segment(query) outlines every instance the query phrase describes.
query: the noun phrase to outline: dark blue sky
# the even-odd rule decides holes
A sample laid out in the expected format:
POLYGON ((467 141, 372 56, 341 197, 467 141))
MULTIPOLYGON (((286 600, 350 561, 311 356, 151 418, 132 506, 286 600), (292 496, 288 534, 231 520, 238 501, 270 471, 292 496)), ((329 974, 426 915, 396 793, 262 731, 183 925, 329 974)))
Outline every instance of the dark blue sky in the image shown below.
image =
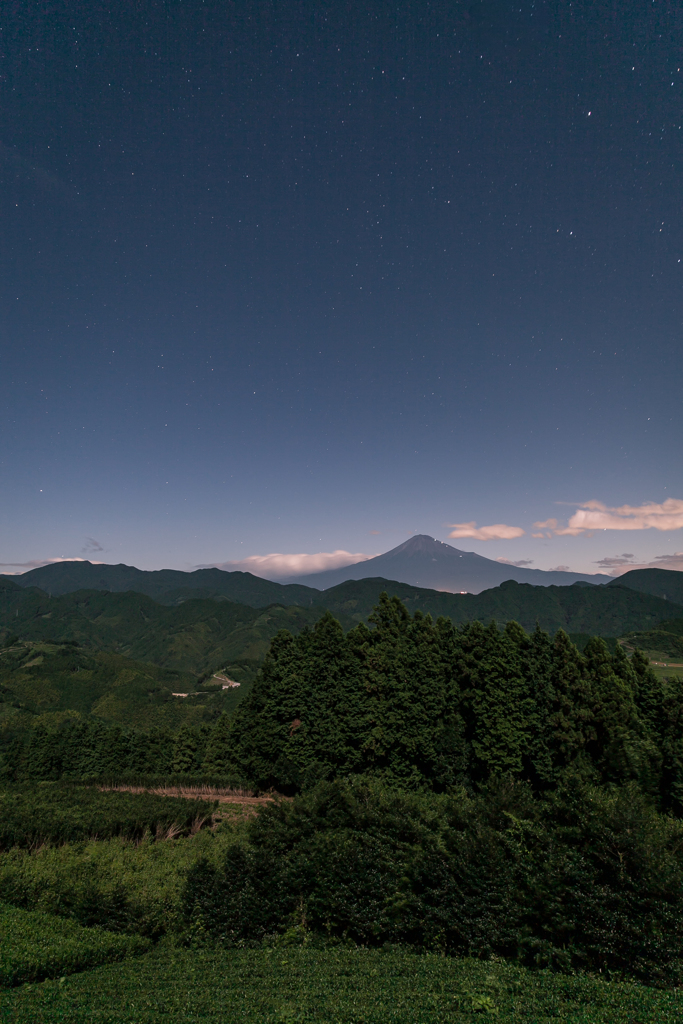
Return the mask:
POLYGON ((125 4, 43 2, 5 5, 1 23, 0 248, 1 559, 8 572, 48 558, 85 556, 149 568, 219 563, 270 552, 382 552, 416 531, 447 539, 458 523, 454 545, 490 556, 595 572, 598 560, 628 554, 637 565, 683 549, 682 338, 683 8, 667 2, 483 3, 180 2, 125 4), (559 535, 581 503, 633 510, 607 514, 608 531, 588 524, 559 535), (495 523, 515 527, 523 536, 484 540, 479 530, 495 523))

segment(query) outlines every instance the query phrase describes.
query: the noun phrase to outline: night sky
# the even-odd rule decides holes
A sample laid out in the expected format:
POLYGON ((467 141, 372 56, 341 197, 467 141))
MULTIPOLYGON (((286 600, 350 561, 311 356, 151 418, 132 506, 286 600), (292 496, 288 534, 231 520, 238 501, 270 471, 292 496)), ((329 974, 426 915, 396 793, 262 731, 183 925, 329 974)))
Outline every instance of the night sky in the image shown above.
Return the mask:
MULTIPOLYGON (((111 3, 43 1, 5 4, 0 23, 0 348, 0 557, 6 573, 62 557, 188 569, 267 553, 384 552, 417 531, 493 558, 593 572, 649 563, 683 569, 683 466, 683 209, 683 6, 673 2, 350 2, 263 0, 111 3)), ((300 558, 284 566, 305 571, 329 564, 300 558)))

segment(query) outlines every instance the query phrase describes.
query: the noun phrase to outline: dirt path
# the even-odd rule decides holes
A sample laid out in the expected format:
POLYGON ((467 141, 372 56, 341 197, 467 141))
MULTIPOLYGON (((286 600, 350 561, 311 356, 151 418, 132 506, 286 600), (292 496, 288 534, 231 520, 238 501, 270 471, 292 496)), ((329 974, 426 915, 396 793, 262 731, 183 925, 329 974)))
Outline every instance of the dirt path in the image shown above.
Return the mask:
POLYGON ((244 791, 223 789, 206 786, 168 786, 150 787, 127 785, 98 786, 101 791, 112 791, 138 793, 150 793, 156 795, 185 799, 198 799, 216 801, 221 804, 241 805, 247 807, 258 807, 272 802, 276 797, 271 794, 256 796, 244 791))

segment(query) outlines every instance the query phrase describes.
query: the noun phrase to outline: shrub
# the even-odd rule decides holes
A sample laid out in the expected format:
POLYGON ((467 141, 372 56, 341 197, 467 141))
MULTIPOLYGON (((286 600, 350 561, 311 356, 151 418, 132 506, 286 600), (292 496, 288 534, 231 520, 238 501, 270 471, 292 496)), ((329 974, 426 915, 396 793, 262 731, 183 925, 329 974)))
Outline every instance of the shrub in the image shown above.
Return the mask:
POLYGON ((477 797, 418 795, 384 789, 375 782, 323 783, 309 794, 265 808, 249 828, 249 844, 235 844, 221 868, 204 860, 190 868, 183 897, 184 914, 195 935, 229 945, 251 945, 295 927, 307 932, 367 945, 401 943, 457 955, 502 956, 528 964, 628 974, 665 984, 683 979, 683 866, 681 856, 682 824, 656 814, 634 788, 618 791, 595 789, 571 780, 548 801, 534 800, 526 785, 502 779, 477 797))

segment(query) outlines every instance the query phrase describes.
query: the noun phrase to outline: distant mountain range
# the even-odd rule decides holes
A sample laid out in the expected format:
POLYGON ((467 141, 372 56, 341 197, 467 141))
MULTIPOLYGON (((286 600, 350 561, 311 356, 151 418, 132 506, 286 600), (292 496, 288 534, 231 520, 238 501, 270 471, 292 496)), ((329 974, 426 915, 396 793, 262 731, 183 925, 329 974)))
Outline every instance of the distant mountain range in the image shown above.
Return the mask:
MULTIPOLYGON (((25 577, 0 577, 0 631, 15 633, 23 639, 77 641, 102 650, 111 650, 176 671, 203 672, 222 661, 247 658, 258 662, 264 655, 270 639, 283 625, 293 631, 312 624, 327 608, 347 628, 367 619, 383 590, 402 599, 409 611, 448 617, 456 624, 474 620, 485 622, 515 620, 532 631, 538 621, 542 629, 613 636, 652 629, 665 620, 683 619, 683 573, 669 570, 634 570, 602 587, 579 582, 569 586, 535 586, 508 580, 477 595, 451 593, 380 578, 347 581, 326 591, 284 586, 241 573, 216 572, 222 588, 207 592, 205 588, 172 589, 152 599, 141 591, 143 586, 158 587, 160 573, 140 573, 135 591, 110 592, 101 585, 107 577, 99 577, 99 587, 74 587, 58 596, 54 589, 20 586, 25 577), (294 600, 297 589, 302 600, 294 600)), ((126 566, 90 566, 95 569, 127 570, 126 566)), ((43 570, 57 573, 66 563, 58 563, 43 570)), ((170 570, 169 586, 175 583, 170 570)))
POLYGON ((0 576, 0 732, 28 727, 38 719, 57 725, 67 712, 127 726, 170 728, 211 723, 222 712, 231 713, 248 693, 274 636, 283 628, 295 634, 313 626, 328 609, 346 630, 368 619, 383 590, 400 599, 409 611, 447 617, 456 625, 475 620, 502 625, 513 619, 532 632, 537 624, 551 633, 564 629, 581 650, 593 633, 654 652, 653 657, 680 659, 683 648, 683 571, 635 569, 618 578, 514 568, 420 535, 385 554, 356 565, 307 577, 316 586, 268 581, 244 572, 213 569, 143 571, 133 566, 71 561, 55 563, 15 576, 0 576), (212 677, 219 670, 240 684, 237 688, 220 691, 212 677), (190 694, 186 699, 174 695, 177 691, 190 694))
POLYGON ((271 604, 306 606, 315 603, 319 591, 296 585, 281 585, 241 571, 228 572, 213 568, 189 572, 167 569, 155 571, 145 571, 122 563, 114 565, 92 563, 88 561, 64 561, 36 568, 20 575, 0 576, 0 580, 12 581, 22 587, 36 587, 53 596, 57 596, 81 590, 96 590, 117 593, 131 591, 148 596, 164 604, 180 604, 189 599, 222 597, 253 607, 266 607, 271 604))
POLYGON ((191 597, 213 597, 221 594, 228 599, 262 608, 272 603, 303 606, 318 603, 319 593, 346 581, 381 577, 413 586, 447 592, 477 594, 509 580, 540 586, 567 586, 575 583, 608 584, 613 578, 605 575, 540 570, 514 566, 460 550, 425 535, 417 535, 386 553, 346 567, 288 579, 277 583, 242 572, 227 572, 217 569, 202 569, 191 572, 172 570, 145 571, 124 564, 110 565, 78 561, 53 563, 10 578, 23 587, 35 586, 56 596, 82 589, 94 589, 118 592, 133 590, 167 603, 178 603, 191 597))
MULTIPOLYGON (((421 587, 454 593, 466 593, 477 594, 509 580, 540 586, 565 586, 580 582, 605 585, 613 578, 603 574, 587 574, 561 571, 530 569, 499 562, 471 552, 466 552, 426 535, 417 535, 386 553, 364 561, 343 567, 296 578, 298 584, 325 590, 348 580, 382 577, 421 587)), ((289 584, 294 583, 294 577, 283 581, 289 584)))
POLYGON ((683 645, 683 573, 667 570, 634 570, 602 587, 579 582, 569 586, 534 586, 509 580, 478 594, 456 594, 380 578, 350 580, 324 591, 298 586, 285 586, 245 574, 210 570, 187 574, 168 570, 149 574, 128 566, 103 566, 75 562, 54 564, 19 577, 0 577, 0 728, 14 728, 39 714, 57 722, 68 710, 122 724, 145 723, 145 727, 207 722, 222 711, 231 711, 250 689, 273 637, 283 628, 295 633, 312 626, 329 609, 346 630, 367 619, 383 590, 401 599, 409 611, 448 617, 455 625, 475 620, 503 624, 513 619, 532 632, 537 624, 552 633, 562 627, 582 649, 591 634, 624 638, 629 646, 641 646, 662 656, 679 658, 683 645), (237 689, 194 697, 219 669, 241 684, 237 689), (184 702, 172 695, 177 690, 194 694, 184 702), (197 581, 196 586, 177 587, 179 579, 197 581), (45 590, 34 585, 39 573, 45 590), (143 589, 155 591, 156 599, 142 593, 143 589))
MULTIPOLYGON (((296 634, 305 626, 312 626, 323 613, 323 608, 284 607, 274 603, 268 610, 226 600, 192 599, 177 607, 164 605, 145 595, 131 591, 120 593, 89 589, 51 597, 39 588, 21 588, 6 578, 0 580, 0 633, 18 636, 22 640, 76 642, 87 648, 117 653, 144 662, 149 661, 171 671, 204 674, 239 662, 248 678, 264 658, 272 638, 283 627, 296 634)), ((242 682, 243 676, 230 676, 242 682)))

